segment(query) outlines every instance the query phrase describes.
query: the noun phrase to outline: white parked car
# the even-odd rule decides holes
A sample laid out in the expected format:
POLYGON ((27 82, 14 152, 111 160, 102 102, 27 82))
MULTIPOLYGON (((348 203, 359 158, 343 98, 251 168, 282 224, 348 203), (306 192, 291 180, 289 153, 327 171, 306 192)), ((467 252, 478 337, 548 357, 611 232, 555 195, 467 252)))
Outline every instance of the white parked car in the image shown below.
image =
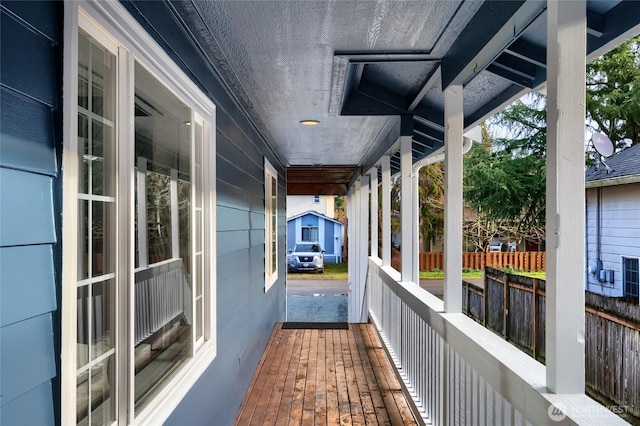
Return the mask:
POLYGON ((295 244, 293 250, 289 250, 287 258, 288 268, 288 272, 301 271, 317 271, 323 274, 324 270, 324 252, 318 242, 301 241, 295 244))

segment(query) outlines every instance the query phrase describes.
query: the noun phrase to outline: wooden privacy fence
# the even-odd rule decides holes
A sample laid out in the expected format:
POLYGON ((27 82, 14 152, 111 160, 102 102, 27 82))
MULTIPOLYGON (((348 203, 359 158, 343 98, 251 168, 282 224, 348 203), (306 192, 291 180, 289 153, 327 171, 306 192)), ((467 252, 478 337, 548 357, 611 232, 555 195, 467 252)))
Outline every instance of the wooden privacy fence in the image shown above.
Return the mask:
MULTIPOLYGON (((462 255, 462 268, 469 269, 482 270, 486 267, 502 268, 509 267, 518 270, 529 271, 529 272, 546 270, 546 252, 464 252, 462 255)), ((443 252, 421 252, 419 256, 420 271, 442 270, 444 267, 443 252)), ((392 249, 392 266, 398 270, 400 269, 400 252, 392 249)))
MULTIPOLYGON (((620 300, 586 292, 585 307, 585 352, 587 393, 619 407, 619 411, 631 415, 640 421, 640 308, 620 300)), ((463 309, 467 315, 503 337, 543 363, 545 359, 545 281, 506 273, 487 267, 485 271, 484 289, 467 282, 463 282, 463 309)))

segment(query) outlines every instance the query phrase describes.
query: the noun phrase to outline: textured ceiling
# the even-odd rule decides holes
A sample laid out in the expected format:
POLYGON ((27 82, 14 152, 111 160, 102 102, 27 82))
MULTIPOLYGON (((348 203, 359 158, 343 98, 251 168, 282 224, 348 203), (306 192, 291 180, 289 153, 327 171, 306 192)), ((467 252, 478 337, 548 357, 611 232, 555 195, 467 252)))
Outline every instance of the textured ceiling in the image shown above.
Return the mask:
MULTIPOLYGON (((392 147, 400 133, 414 136, 414 161, 426 156, 443 146, 443 87, 453 84, 464 84, 465 125, 469 128, 526 91, 544 84, 546 77, 546 2, 541 1, 239 1, 175 1, 174 7, 184 25, 285 166, 347 166, 355 172, 350 179, 365 171, 392 147), (308 128, 298 123, 305 119, 320 120, 320 125, 308 128)), ((637 30, 640 17, 640 2, 588 1, 589 52, 597 52, 617 38, 637 30)), ((301 173, 298 183, 305 183, 301 173)))

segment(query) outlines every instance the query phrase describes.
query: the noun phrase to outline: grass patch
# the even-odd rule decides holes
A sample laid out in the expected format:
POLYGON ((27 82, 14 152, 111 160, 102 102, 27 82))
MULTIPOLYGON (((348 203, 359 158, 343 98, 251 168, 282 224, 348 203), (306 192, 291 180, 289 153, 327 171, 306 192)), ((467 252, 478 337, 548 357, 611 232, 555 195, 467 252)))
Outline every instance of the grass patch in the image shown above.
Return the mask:
POLYGON ((512 272, 513 274, 525 276, 532 278, 536 278, 546 280, 546 271, 531 272, 517 271, 516 272, 512 272))
MULTIPOLYGON (((288 273, 287 277, 291 280, 346 280, 348 277, 348 263, 324 263, 325 270, 323 274, 316 272, 302 272, 288 273)), ((433 270, 431 271, 420 271, 420 279, 444 279, 444 271, 440 270, 433 270)), ((546 279, 546 271, 530 272, 511 270, 507 271, 513 274, 522 275, 533 278, 546 279)), ((479 270, 463 269, 462 278, 483 278, 483 271, 479 270)))
MULTIPOLYGON (((431 271, 420 271, 420 279, 444 279, 444 271, 440 270, 433 270, 431 271)), ((483 271, 479 270, 464 269, 462 275, 463 278, 482 278, 483 274, 483 271)))
POLYGON ((324 273, 312 272, 314 271, 306 272, 292 272, 287 274, 287 279, 292 280, 346 280, 348 276, 348 263, 324 263, 324 273))

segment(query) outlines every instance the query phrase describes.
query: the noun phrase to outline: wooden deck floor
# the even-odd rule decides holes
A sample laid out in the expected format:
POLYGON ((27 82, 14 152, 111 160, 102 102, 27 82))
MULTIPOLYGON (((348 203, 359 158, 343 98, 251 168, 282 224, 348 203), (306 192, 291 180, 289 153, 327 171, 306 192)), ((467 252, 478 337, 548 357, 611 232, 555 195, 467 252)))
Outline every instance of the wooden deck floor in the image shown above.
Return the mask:
POLYGON ((384 350, 372 325, 368 324, 349 324, 349 330, 282 329, 282 324, 277 324, 234 423, 239 426, 256 425, 417 425, 415 420, 384 350))

